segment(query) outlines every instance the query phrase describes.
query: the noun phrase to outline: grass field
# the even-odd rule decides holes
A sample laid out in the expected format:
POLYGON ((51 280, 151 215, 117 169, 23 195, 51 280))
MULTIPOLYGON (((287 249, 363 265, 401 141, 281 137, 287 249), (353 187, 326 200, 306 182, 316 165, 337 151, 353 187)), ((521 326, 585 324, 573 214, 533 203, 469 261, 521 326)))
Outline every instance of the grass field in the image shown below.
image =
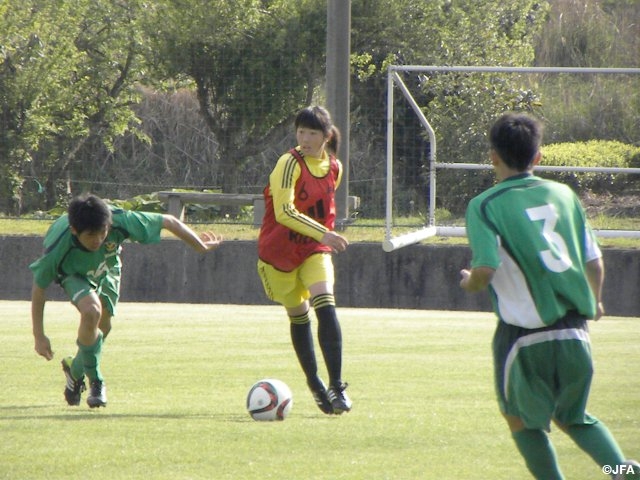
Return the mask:
MULTIPOLYGON (((491 370, 490 343, 494 325, 492 314, 482 313, 376 309, 339 309, 345 342, 344 373, 355 408, 348 415, 324 416, 312 401, 289 342, 287 322, 280 307, 122 303, 104 351, 103 368, 108 387, 109 404, 105 409, 90 410, 84 402, 78 407, 67 407, 62 394, 64 382, 59 360, 73 351, 78 316, 68 303, 48 302, 45 325, 57 356, 49 363, 34 353, 30 325, 29 302, 0 302, 0 479, 235 479, 529 479, 495 404, 491 370), (254 422, 245 411, 245 396, 250 386, 264 376, 283 379, 293 390, 294 406, 285 422, 254 422)), ((640 364, 639 319, 610 317, 591 325, 596 371, 589 410, 608 424, 629 457, 640 458, 640 364)), ((606 479, 597 466, 556 429, 552 434, 567 480, 606 479)))
MULTIPOLYGON (((53 220, 49 219, 7 218, 0 217, 0 236, 43 236, 53 220)), ((214 231, 228 241, 232 240, 253 241, 257 240, 259 229, 254 228, 251 224, 245 224, 229 222, 207 224, 199 223, 188 225, 197 231, 214 231)), ((384 219, 372 220, 358 219, 353 225, 349 225, 342 233, 348 238, 351 243, 366 242, 382 242, 385 238, 384 219)), ((600 216, 591 220, 593 227, 597 229, 610 230, 640 230, 640 223, 639 219, 619 218, 613 218, 600 216)), ((417 230, 424 226, 424 219, 414 218, 399 218, 392 232, 392 236, 397 236, 417 230)), ((600 238, 600 246, 607 248, 640 249, 640 241, 636 238, 600 238)), ((468 243, 466 237, 445 237, 435 236, 421 242, 429 244, 459 245, 468 243)), ((169 232, 164 231, 163 236, 172 236, 169 232)))

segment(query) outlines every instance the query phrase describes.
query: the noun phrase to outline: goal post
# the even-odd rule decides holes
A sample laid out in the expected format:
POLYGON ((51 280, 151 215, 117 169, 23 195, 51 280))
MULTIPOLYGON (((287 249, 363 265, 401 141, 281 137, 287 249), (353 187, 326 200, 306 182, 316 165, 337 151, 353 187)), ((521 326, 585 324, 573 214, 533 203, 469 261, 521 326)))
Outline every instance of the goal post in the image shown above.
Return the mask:
MULTIPOLYGON (((640 68, 576 68, 554 67, 511 67, 489 66, 440 66, 392 65, 388 67, 387 92, 387 126, 385 220, 385 237, 381 245, 385 252, 390 252, 438 235, 445 236, 466 236, 466 227, 444 226, 436 226, 436 185, 438 169, 451 169, 474 170, 491 169, 491 165, 483 164, 438 162, 436 152, 436 136, 433 128, 422 109, 401 77, 401 72, 420 73, 445 72, 486 73, 499 73, 602 74, 640 74, 640 68), (423 227, 398 236, 393 235, 394 220, 393 209, 394 123, 394 93, 397 87, 414 113, 429 139, 429 148, 427 158, 429 166, 428 213, 427 224, 423 227)), ((538 165, 536 171, 611 173, 640 174, 640 168, 625 168, 558 166, 538 165)), ((610 230, 596 230, 596 235, 611 238, 640 238, 640 231, 610 230)))

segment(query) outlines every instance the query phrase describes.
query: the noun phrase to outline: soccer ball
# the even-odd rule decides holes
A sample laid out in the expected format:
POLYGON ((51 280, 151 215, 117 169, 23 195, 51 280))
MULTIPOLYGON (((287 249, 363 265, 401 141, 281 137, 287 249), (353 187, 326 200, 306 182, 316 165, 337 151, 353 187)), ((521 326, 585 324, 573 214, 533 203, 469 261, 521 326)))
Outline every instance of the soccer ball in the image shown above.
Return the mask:
POLYGON ((247 410, 253 419, 259 421, 266 421, 283 420, 288 416, 293 404, 292 393, 288 386, 282 381, 275 379, 264 379, 257 382, 251 387, 247 396, 247 410))

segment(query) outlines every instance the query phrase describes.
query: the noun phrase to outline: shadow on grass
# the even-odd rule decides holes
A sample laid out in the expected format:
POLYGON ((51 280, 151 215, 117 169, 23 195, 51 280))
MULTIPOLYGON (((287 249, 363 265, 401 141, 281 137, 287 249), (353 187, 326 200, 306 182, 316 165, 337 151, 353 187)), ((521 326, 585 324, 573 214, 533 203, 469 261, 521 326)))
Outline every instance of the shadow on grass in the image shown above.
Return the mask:
MULTIPOLYGON (((169 412, 147 413, 131 413, 111 412, 106 408, 89 409, 85 406, 69 407, 59 413, 36 413, 40 410, 60 409, 60 405, 50 404, 40 404, 36 405, 0 405, 0 424, 4 421, 24 421, 45 420, 76 421, 88 420, 147 419, 170 420, 196 420, 196 419, 221 421, 241 424, 254 423, 263 423, 268 424, 273 422, 261 422, 253 420, 248 414, 208 413, 173 413, 169 412), (14 414, 4 415, 9 412, 14 414)), ((331 420, 340 418, 340 415, 332 415, 304 413, 297 413, 295 417, 304 421, 326 419, 331 420)))
POLYGON ((42 405, 8 405, 0 406, 0 422, 7 420, 15 421, 24 420, 32 421, 35 420, 60 420, 64 421, 71 420, 100 419, 104 420, 125 419, 151 419, 174 420, 201 419, 212 419, 228 421, 239 423, 252 423, 255 421, 247 415, 216 413, 164 413, 160 412, 156 413, 111 413, 105 408, 88 409, 81 407, 77 409, 70 407, 66 411, 58 413, 47 413, 37 414, 38 410, 47 410, 59 408, 58 406, 50 404, 44 404, 42 405), (6 415, 3 412, 14 412, 14 414, 6 415))

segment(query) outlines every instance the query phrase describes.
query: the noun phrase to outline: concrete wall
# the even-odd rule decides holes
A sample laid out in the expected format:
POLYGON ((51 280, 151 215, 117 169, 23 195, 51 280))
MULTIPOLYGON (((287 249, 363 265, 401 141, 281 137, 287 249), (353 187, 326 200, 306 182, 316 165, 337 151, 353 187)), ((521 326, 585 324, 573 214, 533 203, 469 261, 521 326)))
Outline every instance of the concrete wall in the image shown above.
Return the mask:
MULTIPOLYGON (((336 298, 339 306, 482 311, 491 310, 487 293, 473 295, 467 294, 459 288, 459 270, 468 265, 470 251, 464 246, 413 245, 388 254, 384 252, 379 243, 359 243, 351 245, 346 252, 335 256, 336 276, 336 298)), ((206 255, 197 254, 178 240, 168 239, 156 245, 125 244, 123 255, 124 268, 121 299, 125 302, 162 302, 260 304, 268 304, 256 271, 257 247, 253 241, 228 241, 218 250, 206 255)), ((640 297, 638 283, 640 276, 640 251, 607 249, 604 253, 607 270, 604 298, 607 314, 621 316, 640 316, 640 297)), ((40 255, 42 238, 38 237, 0 237, 0 259, 3 274, 0 278, 0 300, 29 300, 32 280, 28 265, 40 255)), ((50 299, 65 299, 59 286, 52 286, 48 292, 50 299)))

